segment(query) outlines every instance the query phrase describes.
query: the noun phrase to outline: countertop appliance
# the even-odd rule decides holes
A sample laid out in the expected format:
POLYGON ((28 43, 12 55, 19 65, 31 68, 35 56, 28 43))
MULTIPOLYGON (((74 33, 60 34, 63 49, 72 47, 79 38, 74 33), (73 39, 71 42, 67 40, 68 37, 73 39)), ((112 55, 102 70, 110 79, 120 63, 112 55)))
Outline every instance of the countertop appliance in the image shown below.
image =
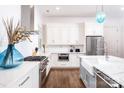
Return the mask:
POLYGON ((80 52, 80 50, 81 49, 77 48, 76 47, 75 52, 80 52))
POLYGON ((45 56, 27 56, 29 57, 25 57, 24 60, 25 61, 30 61, 31 62, 36 61, 36 62, 40 61, 40 65, 39 74, 40 78, 39 76, 40 81, 39 79, 40 83, 39 81, 40 88, 41 86, 42 88, 45 81, 47 76, 46 77, 46 73, 47 65, 49 61, 47 57, 45 56))
POLYGON ((94 70, 95 70, 96 83, 96 87, 99 88, 121 88, 122 86, 117 82, 111 78, 101 71, 95 68, 94 70))
POLYGON ((86 36, 86 55, 104 55, 104 38, 101 36, 86 36))
POLYGON ((73 49, 70 49, 70 52, 73 52, 73 49))
POLYGON ((59 53, 58 56, 58 61, 61 61, 59 62, 63 61, 67 61, 68 63, 69 59, 69 53, 59 53))

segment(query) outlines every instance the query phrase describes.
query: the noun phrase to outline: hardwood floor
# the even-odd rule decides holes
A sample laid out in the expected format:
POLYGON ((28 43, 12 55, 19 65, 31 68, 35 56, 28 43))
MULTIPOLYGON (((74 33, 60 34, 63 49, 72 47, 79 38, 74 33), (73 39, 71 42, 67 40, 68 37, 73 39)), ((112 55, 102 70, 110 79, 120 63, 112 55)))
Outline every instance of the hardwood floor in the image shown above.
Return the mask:
POLYGON ((80 79, 80 74, 79 69, 60 69, 54 68, 56 69, 52 68, 50 71, 50 72, 44 85, 44 88, 85 88, 84 84, 83 83, 80 79))

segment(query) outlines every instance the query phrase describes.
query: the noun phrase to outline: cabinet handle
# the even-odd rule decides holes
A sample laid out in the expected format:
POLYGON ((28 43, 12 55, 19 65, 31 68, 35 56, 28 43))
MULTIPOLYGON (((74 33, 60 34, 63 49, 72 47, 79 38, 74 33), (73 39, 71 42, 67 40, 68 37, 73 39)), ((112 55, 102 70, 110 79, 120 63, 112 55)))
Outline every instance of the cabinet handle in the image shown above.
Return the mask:
POLYGON ((19 83, 19 87, 25 84, 26 80, 27 82, 30 77, 28 76, 20 85, 19 83))

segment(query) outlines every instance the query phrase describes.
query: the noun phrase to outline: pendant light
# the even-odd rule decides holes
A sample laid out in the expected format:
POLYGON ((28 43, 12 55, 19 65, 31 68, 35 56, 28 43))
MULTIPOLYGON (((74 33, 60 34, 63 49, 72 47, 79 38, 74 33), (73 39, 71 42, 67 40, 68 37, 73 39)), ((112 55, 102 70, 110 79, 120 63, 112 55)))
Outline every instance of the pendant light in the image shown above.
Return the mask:
POLYGON ((101 7, 100 11, 97 11, 97 8, 96 11, 96 22, 100 24, 104 23, 104 22, 106 18, 106 16, 103 10, 103 5, 101 5, 101 7))

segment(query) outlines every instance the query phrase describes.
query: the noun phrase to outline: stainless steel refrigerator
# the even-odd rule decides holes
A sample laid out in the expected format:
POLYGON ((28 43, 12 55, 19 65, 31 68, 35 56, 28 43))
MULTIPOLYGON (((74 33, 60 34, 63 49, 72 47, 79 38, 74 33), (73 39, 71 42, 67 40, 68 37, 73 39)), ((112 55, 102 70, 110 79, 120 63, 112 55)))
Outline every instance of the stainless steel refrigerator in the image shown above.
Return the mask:
POLYGON ((104 37, 100 36, 86 36, 86 55, 104 55, 104 37))

